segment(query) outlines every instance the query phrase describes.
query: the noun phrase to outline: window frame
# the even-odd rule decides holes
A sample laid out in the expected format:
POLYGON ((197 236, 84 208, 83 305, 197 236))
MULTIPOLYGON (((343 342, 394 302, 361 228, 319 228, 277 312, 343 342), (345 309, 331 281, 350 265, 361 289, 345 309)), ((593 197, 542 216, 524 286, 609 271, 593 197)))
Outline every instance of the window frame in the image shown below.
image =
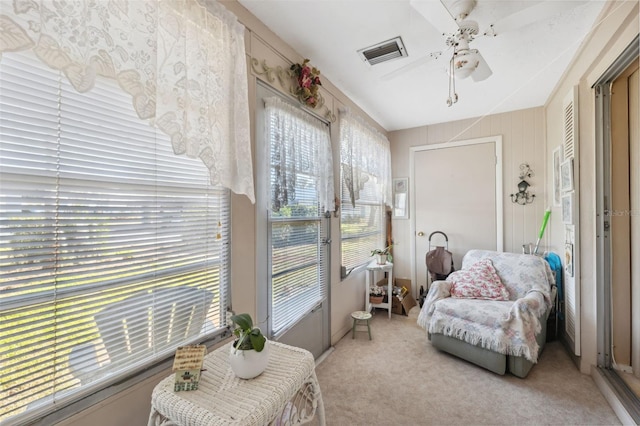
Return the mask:
POLYGON ((374 250, 375 248, 385 246, 385 204, 382 202, 377 202, 369 200, 355 200, 355 208, 351 204, 348 192, 344 183, 344 176, 341 168, 340 178, 341 188, 341 199, 340 220, 340 272, 341 280, 345 279, 355 272, 362 271, 370 262, 370 260, 364 260, 371 256, 363 256, 362 262, 348 269, 343 263, 344 247, 344 242, 349 240, 362 239, 374 235, 378 235, 376 246, 366 249, 369 250, 374 250), (377 216, 380 224, 379 228, 353 236, 345 237, 342 230, 343 220, 343 215, 345 211, 345 205, 349 206, 347 210, 365 206, 377 207, 381 213, 377 216))
MULTIPOLYGON (((75 385, 66 390, 58 390, 33 402, 24 405, 15 413, 3 420, 10 424, 17 422, 30 422, 37 420, 42 423, 55 422, 69 417, 107 398, 132 387, 160 373, 165 374, 171 365, 175 348, 166 348, 159 351, 154 358, 128 367, 127 371, 116 374, 109 374, 94 383, 75 385)), ((231 275, 232 271, 231 252, 232 205, 230 191, 209 185, 199 197, 215 196, 219 207, 213 207, 214 211, 223 211, 226 237, 216 252, 220 254, 220 259, 200 259, 182 267, 174 267, 157 275, 153 272, 145 272, 135 275, 134 280, 149 276, 160 277, 172 277, 186 273, 210 269, 212 265, 219 265, 224 272, 220 272, 220 279, 215 288, 221 296, 225 294, 217 309, 221 316, 220 326, 204 334, 199 333, 183 343, 201 343, 211 346, 231 336, 227 312, 231 301, 231 275)), ((57 300, 65 300, 73 296, 79 296, 109 289, 124 280, 120 279, 109 279, 92 284, 86 284, 53 290, 55 297, 50 292, 39 292, 36 296, 10 295, 3 302, 3 310, 27 308, 40 303, 53 303, 57 300)), ((35 169, 22 174, 47 179, 58 179, 46 175, 45 169, 35 169)), ((162 188, 176 186, 174 182, 158 185, 156 180, 151 186, 162 188)), ((43 241, 48 245, 57 240, 48 235, 43 241)), ((80 182, 79 178, 65 178, 72 183, 80 182)), ((90 215, 100 211, 103 207, 97 207, 90 215)), ((43 204, 45 209, 50 209, 51 203, 43 204)), ((115 182, 107 177, 104 182, 110 183, 115 182)), ((59 90, 51 85, 46 89, 59 90)), ((76 247, 78 254, 83 251, 76 247)), ((143 127, 148 125, 141 120, 143 127)), ((68 344, 73 344, 73 340, 69 340, 68 344)), ((84 204, 85 209, 91 205, 84 204)), ((136 191, 130 190, 134 196, 136 191)), ((15 203, 15 205, 30 205, 15 203)), ((53 349, 56 355, 58 349, 53 349)), ((59 99, 64 95, 58 94, 59 99)), ((45 382, 52 383, 52 379, 45 382)), ((93 181, 90 175, 89 182, 93 181)))
MULTIPOLYGON (((339 123, 340 157, 340 175, 341 201, 342 205, 340 226, 341 240, 341 279, 345 279, 351 272, 360 270, 369 263, 366 259, 365 253, 386 246, 386 208, 392 205, 391 181, 392 177, 390 143, 387 137, 370 124, 367 120, 356 114, 352 113, 349 108, 341 108, 339 123), (349 209, 344 206, 352 206, 354 210, 359 206, 364 206, 374 204, 380 206, 378 231, 381 235, 375 245, 357 248, 356 253, 362 252, 364 254, 354 256, 354 263, 361 262, 355 265, 344 265, 345 257, 344 218, 345 211, 349 209)), ((370 235, 375 232, 371 231, 362 234, 370 235)))
MULTIPOLYGON (((269 160, 260 165, 263 169, 259 175, 266 176, 263 187, 258 190, 258 204, 263 200, 268 205, 265 214, 265 238, 267 250, 265 252, 266 278, 266 323, 267 335, 271 338, 280 338, 298 324, 307 314, 326 301, 329 295, 328 281, 330 274, 328 268, 330 257, 326 242, 329 238, 330 226, 322 205, 320 190, 320 182, 313 183, 316 196, 313 214, 282 216, 274 211, 274 169, 280 165, 274 163, 272 139, 270 140, 271 131, 267 123, 270 119, 268 108, 265 104, 259 114, 264 129, 260 130, 262 137, 262 151, 269 160), (274 287, 274 281, 281 277, 296 271, 297 267, 275 273, 273 260, 274 246, 273 236, 274 228, 283 224, 293 224, 306 222, 317 224, 316 256, 312 263, 307 264, 308 267, 315 265, 317 270, 318 287, 307 290, 297 296, 315 296, 312 302, 293 306, 286 312, 296 314, 295 318, 279 323, 273 323, 276 318, 275 311, 277 307, 282 307, 281 302, 273 299, 280 296, 274 287)), ((282 103, 282 107, 273 107, 282 113, 293 114, 290 119, 300 121, 300 128, 312 128, 319 125, 315 132, 326 133, 327 141, 331 143, 329 123, 306 110, 299 110, 280 94, 265 86, 264 93, 271 93, 275 103, 282 103), (285 112, 289 107, 293 110, 285 112)), ((291 170, 307 181, 322 180, 321 175, 314 175, 299 169, 297 165, 291 170)), ((298 148, 313 150, 313 144, 308 139, 313 139, 313 134, 308 134, 298 148)), ((274 133, 279 133, 283 129, 279 129, 274 133)))

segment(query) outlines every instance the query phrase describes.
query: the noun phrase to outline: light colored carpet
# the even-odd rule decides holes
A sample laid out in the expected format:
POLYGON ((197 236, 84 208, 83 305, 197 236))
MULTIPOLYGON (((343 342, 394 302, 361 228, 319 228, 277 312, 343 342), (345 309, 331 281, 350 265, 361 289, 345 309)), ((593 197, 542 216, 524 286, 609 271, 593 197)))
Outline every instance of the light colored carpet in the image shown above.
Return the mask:
POLYGON ((620 422, 590 377, 579 372, 559 342, 551 342, 547 344, 537 364, 524 380, 511 375, 500 376, 433 348, 427 339, 424 330, 415 323, 419 307, 412 309, 410 317, 395 315, 389 320, 385 311, 378 311, 371 323, 373 340, 369 341, 366 332, 358 332, 352 341, 351 332, 337 343, 334 351, 315 368, 323 396, 328 425, 521 425, 566 424, 587 425, 614 425, 620 422))

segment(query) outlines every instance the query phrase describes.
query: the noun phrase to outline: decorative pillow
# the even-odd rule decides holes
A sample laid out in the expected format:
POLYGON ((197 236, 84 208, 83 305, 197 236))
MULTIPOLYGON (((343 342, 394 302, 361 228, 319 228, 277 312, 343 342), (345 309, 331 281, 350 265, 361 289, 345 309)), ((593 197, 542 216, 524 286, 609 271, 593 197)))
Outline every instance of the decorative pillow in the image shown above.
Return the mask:
POLYGON ((448 276, 446 280, 452 283, 450 291, 452 297, 461 298, 470 298, 492 300, 509 300, 509 293, 497 274, 490 259, 485 259, 473 264, 467 269, 453 272, 448 276))

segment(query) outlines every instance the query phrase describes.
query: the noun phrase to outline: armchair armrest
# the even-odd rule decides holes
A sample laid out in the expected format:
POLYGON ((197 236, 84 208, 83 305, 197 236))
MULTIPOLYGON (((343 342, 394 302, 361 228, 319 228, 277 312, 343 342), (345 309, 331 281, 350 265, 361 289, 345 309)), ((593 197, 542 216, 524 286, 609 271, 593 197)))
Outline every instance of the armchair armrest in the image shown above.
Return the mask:
POLYGON ((440 299, 451 296, 450 292, 452 283, 448 281, 442 280, 432 282, 425 300, 425 304, 432 299, 433 301, 432 303, 440 299))
POLYGON ((431 317, 435 308, 435 303, 440 300, 450 296, 451 283, 447 281, 435 281, 431 284, 418 318, 418 324, 426 330, 428 330, 431 317))
POLYGON ((523 297, 515 301, 511 307, 509 314, 502 325, 504 330, 508 330, 508 334, 512 336, 517 336, 519 341, 528 342, 509 355, 521 355, 532 363, 536 363, 540 351, 538 341, 530 336, 537 336, 542 330, 542 325, 540 320, 550 307, 545 295, 536 290, 532 290, 523 297))

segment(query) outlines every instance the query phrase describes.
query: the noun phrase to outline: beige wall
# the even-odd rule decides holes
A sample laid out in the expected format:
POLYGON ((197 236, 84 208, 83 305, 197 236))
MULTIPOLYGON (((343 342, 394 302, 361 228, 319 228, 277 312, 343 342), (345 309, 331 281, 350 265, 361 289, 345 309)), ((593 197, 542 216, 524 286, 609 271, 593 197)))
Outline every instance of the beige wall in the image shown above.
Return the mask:
POLYGON ((93 426, 136 425, 146 425, 148 420, 151 407, 151 394, 156 384, 169 375, 172 371, 168 370, 131 387, 130 388, 100 402, 64 421, 57 424, 60 426, 84 426, 89 425, 93 426))
MULTIPOLYGON (((545 209, 545 150, 543 109, 540 107, 470 119, 390 132, 393 177, 408 177, 410 166, 410 147, 431 144, 443 143, 499 135, 503 136, 503 162, 504 250, 511 252, 521 252, 523 243, 535 242, 545 209), (529 190, 537 196, 533 203, 525 206, 512 203, 509 195, 517 191, 521 163, 528 163, 535 174, 528 182, 532 185, 529 190)), ((413 250, 410 246, 410 220, 394 219, 392 224, 394 241, 394 274, 398 277, 411 277, 411 258, 413 250)), ((423 267, 423 253, 416 260, 417 267, 423 267)), ((540 251, 545 250, 545 245, 541 242, 540 251)), ((449 243, 452 247, 456 242, 450 240, 449 243)))
MULTIPOLYGON (((591 365, 595 365, 597 361, 596 332, 596 226, 595 219, 596 201, 595 124, 594 120, 595 108, 595 99, 591 86, 640 31, 638 17, 638 1, 612 2, 605 7, 598 20, 599 25, 595 26, 591 33, 545 106, 546 133, 547 149, 549 153, 562 142, 562 100, 573 86, 577 85, 579 89, 579 155, 577 167, 579 175, 579 222, 580 245, 576 253, 579 258, 580 271, 576 273, 581 290, 581 349, 580 368, 583 373, 589 373, 591 365)), ((549 240, 551 249, 559 253, 565 243, 559 208, 554 208, 550 219, 549 240)), ((551 161, 550 154, 547 159, 547 185, 550 189, 553 181, 551 169, 551 161)), ((549 191, 548 202, 550 203, 552 195, 549 191)))

